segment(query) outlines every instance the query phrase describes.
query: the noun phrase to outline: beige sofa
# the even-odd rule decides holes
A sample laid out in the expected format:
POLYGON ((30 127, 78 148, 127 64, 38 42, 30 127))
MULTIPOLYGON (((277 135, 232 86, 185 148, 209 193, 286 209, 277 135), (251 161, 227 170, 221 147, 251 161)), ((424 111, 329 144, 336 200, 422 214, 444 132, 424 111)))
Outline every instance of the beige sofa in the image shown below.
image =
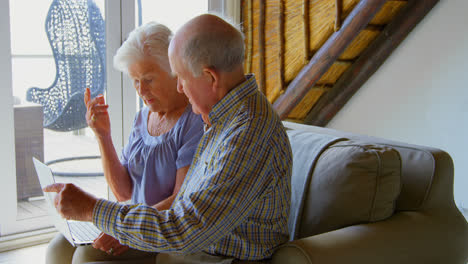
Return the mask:
MULTIPOLYGON (((291 241, 279 247, 270 261, 275 264, 291 263, 296 264, 308 263, 317 264, 386 264, 465 264, 468 260, 468 223, 456 207, 453 198, 453 165, 450 156, 444 151, 430 147, 418 146, 323 128, 284 122, 287 128, 293 151, 292 199, 289 227, 291 235, 291 241)), ((135 263, 122 261, 98 263, 135 263)), ((255 262, 237 261, 234 263, 261 263, 255 262)))
POLYGON ((316 264, 343 263, 349 264, 360 263, 406 263, 410 264, 423 263, 456 263, 465 264, 468 260, 468 223, 455 205, 453 195, 453 176, 454 172, 452 160, 446 152, 435 148, 413 145, 328 129, 285 122, 293 149, 292 204, 290 222, 291 241, 280 247, 273 256, 272 263, 312 263, 316 264))

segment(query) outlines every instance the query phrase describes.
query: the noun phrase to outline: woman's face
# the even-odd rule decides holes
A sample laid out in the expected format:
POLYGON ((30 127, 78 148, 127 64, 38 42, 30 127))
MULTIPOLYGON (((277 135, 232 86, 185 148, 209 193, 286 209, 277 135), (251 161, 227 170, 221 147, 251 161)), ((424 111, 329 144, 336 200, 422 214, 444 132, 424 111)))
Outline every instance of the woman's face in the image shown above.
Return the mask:
POLYGON ((149 108, 150 111, 155 112, 167 112, 171 106, 172 99, 181 96, 177 91, 177 79, 169 73, 161 68, 153 59, 148 58, 130 65, 128 70, 130 78, 133 80, 133 84, 140 97, 149 108))

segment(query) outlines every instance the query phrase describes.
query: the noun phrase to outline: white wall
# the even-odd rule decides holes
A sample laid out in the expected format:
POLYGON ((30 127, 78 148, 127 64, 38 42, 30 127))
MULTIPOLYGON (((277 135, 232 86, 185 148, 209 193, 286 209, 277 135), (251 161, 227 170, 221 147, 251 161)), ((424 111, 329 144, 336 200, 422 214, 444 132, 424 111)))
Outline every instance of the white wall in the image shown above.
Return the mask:
POLYGON ((10 223, 16 219, 16 188, 11 188, 11 186, 16 186, 16 181, 15 148, 14 144, 15 142, 13 120, 13 98, 11 86, 12 85, 11 72, 11 60, 10 37, 9 1, 0 1, 0 34, 3 39, 0 43, 0 119, 2 122, 2 127, 0 131, 0 144, 1 148, 0 155, 0 166, 2 169, 0 175, 0 201, 15 201, 11 203, 2 203, 2 217, 0 217, 0 233, 4 233, 10 223))
POLYGON ((380 68, 329 123, 327 127, 353 132, 397 140, 415 144, 433 146, 447 151, 453 157, 455 168, 455 198, 458 205, 468 208, 468 65, 468 0, 441 0, 425 18, 400 45, 380 68))

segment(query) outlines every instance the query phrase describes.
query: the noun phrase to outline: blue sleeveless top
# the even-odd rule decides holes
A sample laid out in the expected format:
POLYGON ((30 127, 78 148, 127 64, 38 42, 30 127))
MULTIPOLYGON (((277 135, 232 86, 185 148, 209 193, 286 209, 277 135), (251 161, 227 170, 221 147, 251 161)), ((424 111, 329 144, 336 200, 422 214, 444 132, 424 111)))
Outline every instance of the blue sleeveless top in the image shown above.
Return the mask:
POLYGON ((122 151, 121 160, 122 165, 126 167, 133 183, 132 203, 143 203, 151 206, 163 200, 172 195, 176 179, 176 171, 180 168, 190 165, 200 139, 203 134, 203 122, 201 116, 193 113, 190 104, 171 130, 166 133, 159 136, 152 136, 148 133, 147 124, 149 108, 145 107, 139 111, 136 115, 128 143, 122 151))

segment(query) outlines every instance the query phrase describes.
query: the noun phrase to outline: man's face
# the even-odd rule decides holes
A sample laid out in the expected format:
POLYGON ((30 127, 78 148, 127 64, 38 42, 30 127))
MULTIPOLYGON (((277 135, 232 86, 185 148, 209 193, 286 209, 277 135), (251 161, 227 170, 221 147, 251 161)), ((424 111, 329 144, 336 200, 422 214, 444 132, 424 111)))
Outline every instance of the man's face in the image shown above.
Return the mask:
POLYGON ((211 110, 212 104, 210 99, 213 97, 211 84, 204 74, 198 77, 194 77, 193 75, 184 64, 180 58, 177 53, 170 49, 169 54, 169 58, 172 72, 177 78, 177 89, 179 93, 185 93, 191 104, 193 112, 197 114, 208 115, 211 110))

